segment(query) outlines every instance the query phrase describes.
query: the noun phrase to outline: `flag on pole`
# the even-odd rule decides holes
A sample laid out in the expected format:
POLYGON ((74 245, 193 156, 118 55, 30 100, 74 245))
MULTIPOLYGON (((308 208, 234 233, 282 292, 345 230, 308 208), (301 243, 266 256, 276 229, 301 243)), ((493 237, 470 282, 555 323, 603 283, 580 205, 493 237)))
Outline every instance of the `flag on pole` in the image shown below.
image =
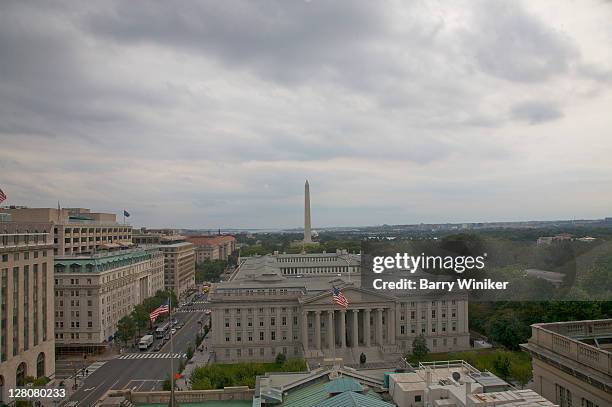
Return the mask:
POLYGON ((123 214, 125 217, 130 217, 130 213, 125 210, 124 209, 123 214))
POLYGON ((347 308, 349 303, 347 299, 341 291, 340 289, 334 286, 332 289, 333 299, 333 303, 341 306, 345 308, 347 308))
POLYGON ((165 303, 151 312, 150 315, 150 319, 152 322, 161 314, 170 312, 169 311, 169 304, 167 303, 165 303))
POLYGON ((7 198, 6 194, 1 190, 3 189, 0 189, 0 203, 1 203, 7 199, 7 198))

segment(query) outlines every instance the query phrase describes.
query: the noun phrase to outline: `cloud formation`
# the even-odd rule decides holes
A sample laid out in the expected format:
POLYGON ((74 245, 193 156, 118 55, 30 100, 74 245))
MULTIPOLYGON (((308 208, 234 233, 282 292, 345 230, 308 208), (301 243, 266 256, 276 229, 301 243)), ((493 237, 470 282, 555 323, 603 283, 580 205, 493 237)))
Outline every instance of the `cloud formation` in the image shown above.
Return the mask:
POLYGON ((61 2, 52 5, 4 1, 0 7, 0 185, 14 204, 54 207, 58 198, 65 205, 117 211, 128 207, 137 225, 189 227, 289 227, 300 226, 303 180, 311 179, 314 226, 609 216, 605 203, 612 198, 601 186, 612 181, 608 154, 612 146, 608 136, 612 56, 610 49, 612 5, 595 0, 582 2, 466 1, 450 6, 436 2, 300 1, 181 1, 177 2, 113 1, 101 3, 61 2), (534 204, 516 205, 520 196, 534 204), (576 196, 564 195, 570 185, 576 196))

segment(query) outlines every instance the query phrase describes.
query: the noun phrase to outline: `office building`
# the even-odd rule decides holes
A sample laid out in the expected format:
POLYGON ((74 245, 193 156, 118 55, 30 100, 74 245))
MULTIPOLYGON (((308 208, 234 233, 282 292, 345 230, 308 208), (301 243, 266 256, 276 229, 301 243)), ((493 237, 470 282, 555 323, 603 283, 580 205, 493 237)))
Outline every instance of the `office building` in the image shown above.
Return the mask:
POLYGON ((342 359, 345 364, 356 364, 362 352, 370 361, 396 359, 411 351, 413 340, 423 333, 431 352, 438 352, 469 349, 467 297, 463 294, 440 296, 420 296, 408 295, 397 297, 385 292, 364 289, 360 287, 360 257, 345 252, 312 254, 279 254, 242 258, 239 267, 229 281, 213 284, 209 297, 212 314, 211 342, 217 362, 231 362, 251 360, 273 361, 278 353, 306 358, 310 362, 316 363, 333 357, 342 359), (339 287, 350 303, 346 309, 332 303, 332 286, 339 287))
POLYGON ((0 401, 8 403, 8 389, 24 385, 25 376, 42 377, 54 377, 55 359, 53 328, 54 321, 53 308, 53 225, 49 223, 10 222, 10 217, 4 216, 0 226, 0 401))
POLYGON ((227 260, 230 255, 236 251, 236 240, 234 236, 226 235, 219 235, 215 236, 189 236, 185 239, 194 244, 196 259, 196 263, 202 263, 207 260, 227 260))
POLYGON ((54 266, 55 290, 55 339, 58 352, 66 353, 75 352, 96 352, 102 350, 117 331, 117 323, 122 317, 131 313, 134 307, 164 288, 164 257, 162 252, 154 248, 148 249, 134 249, 116 252, 56 257, 54 266))
POLYGON ((35 222, 50 222, 54 224, 53 235, 53 241, 55 246, 54 253, 58 255, 89 254, 103 250, 112 251, 125 249, 132 246, 132 226, 118 223, 115 214, 93 212, 85 208, 63 208, 59 209, 49 208, 38 208, 16 207, 14 208, 1 208, 0 212, 9 213, 14 221, 35 222))
POLYGON ((562 407, 612 407, 612 318, 603 320, 577 321, 550 323, 532 324, 532 335, 528 342, 520 346, 532 356, 533 372, 533 390, 562 407))

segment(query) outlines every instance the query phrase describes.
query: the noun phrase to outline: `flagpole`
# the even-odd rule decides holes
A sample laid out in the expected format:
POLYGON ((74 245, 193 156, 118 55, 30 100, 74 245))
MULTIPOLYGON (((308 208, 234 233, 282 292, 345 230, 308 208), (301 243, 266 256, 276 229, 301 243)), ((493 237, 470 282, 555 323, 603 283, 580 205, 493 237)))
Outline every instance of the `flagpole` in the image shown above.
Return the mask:
POLYGON ((173 338, 172 331, 173 327, 172 320, 172 315, 171 296, 168 300, 169 304, 169 309, 170 343, 170 356, 171 378, 171 384, 170 407, 174 407, 174 379, 173 356, 173 338))

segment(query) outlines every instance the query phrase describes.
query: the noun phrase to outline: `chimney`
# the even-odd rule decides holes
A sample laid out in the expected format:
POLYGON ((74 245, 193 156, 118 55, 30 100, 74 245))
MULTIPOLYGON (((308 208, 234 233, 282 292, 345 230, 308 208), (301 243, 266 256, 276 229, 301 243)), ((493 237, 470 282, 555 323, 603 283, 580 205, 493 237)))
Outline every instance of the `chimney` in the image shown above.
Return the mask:
POLYGON ((472 385, 471 381, 465 381, 466 395, 466 403, 467 401, 467 395, 468 397, 471 393, 472 395, 471 383, 472 385))

